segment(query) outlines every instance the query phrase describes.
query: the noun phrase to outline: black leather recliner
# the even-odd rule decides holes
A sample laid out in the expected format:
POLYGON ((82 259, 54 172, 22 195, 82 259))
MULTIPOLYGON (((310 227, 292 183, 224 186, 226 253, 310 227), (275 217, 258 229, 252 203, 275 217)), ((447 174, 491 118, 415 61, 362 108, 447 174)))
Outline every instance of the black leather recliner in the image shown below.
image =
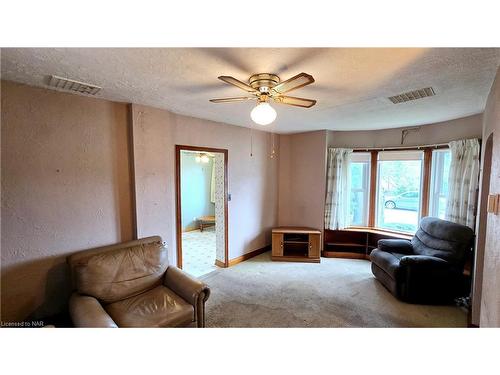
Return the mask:
POLYGON ((372 251, 370 255, 372 272, 379 281, 397 298, 406 302, 434 304, 451 302, 454 298, 458 297, 463 290, 464 280, 463 272, 467 253, 472 247, 474 233, 471 228, 451 222, 431 217, 426 217, 421 220, 419 228, 412 240, 387 239, 378 241, 378 248, 372 251))

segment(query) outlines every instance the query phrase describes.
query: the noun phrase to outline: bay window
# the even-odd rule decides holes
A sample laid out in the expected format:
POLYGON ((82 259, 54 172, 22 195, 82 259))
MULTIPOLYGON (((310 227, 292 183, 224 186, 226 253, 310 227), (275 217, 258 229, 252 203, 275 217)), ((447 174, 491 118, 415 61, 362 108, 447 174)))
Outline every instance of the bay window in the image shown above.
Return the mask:
POLYGON ((423 150, 415 149, 384 151, 375 150, 371 152, 352 152, 349 168, 349 227, 368 227, 400 232, 413 233, 417 230, 420 219, 424 216, 431 216, 444 218, 448 192, 448 179, 450 167, 451 156, 448 148, 433 149, 425 147, 423 150))

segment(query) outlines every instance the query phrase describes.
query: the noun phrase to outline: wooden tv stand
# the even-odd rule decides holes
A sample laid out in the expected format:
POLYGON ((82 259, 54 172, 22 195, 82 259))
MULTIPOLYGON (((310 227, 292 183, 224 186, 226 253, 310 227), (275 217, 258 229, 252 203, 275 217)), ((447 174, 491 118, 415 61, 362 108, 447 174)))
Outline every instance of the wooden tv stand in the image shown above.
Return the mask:
POLYGON ((302 227, 281 227, 272 229, 272 255, 271 259, 274 261, 287 261, 306 262, 319 263, 320 260, 321 231, 312 228, 302 227))

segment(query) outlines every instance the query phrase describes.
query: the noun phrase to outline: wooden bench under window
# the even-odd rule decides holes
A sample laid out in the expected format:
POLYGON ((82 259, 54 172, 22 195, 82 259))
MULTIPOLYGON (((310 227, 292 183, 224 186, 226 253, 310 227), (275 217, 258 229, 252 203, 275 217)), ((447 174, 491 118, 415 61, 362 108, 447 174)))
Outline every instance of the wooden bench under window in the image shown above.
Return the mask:
POLYGON ((344 230, 324 230, 324 246, 322 254, 323 257, 356 258, 354 259, 369 259, 370 252, 377 247, 378 240, 383 239, 410 239, 414 236, 408 234, 396 233, 369 228, 348 228, 344 230))

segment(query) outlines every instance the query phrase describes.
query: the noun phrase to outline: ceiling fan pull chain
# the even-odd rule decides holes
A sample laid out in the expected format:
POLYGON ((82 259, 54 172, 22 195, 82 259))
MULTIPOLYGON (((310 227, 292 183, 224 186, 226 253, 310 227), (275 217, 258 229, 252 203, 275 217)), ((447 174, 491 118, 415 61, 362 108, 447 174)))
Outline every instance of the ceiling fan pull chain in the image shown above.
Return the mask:
POLYGON ((271 133, 272 146, 270 158, 273 159, 275 156, 275 133, 273 133, 275 132, 271 133))
POLYGON ((253 126, 251 123, 250 128, 250 157, 253 157, 253 126))

